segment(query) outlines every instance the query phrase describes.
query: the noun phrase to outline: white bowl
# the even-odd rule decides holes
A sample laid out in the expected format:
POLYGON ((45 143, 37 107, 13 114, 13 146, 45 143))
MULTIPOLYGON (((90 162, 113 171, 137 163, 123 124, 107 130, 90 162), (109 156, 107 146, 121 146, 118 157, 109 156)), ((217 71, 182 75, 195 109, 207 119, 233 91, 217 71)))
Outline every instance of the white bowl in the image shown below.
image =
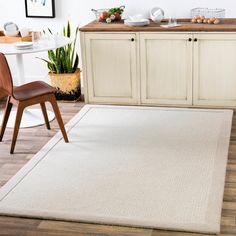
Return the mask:
POLYGON ((19 34, 19 30, 15 30, 11 31, 4 31, 5 36, 14 37, 14 36, 18 36, 19 34))

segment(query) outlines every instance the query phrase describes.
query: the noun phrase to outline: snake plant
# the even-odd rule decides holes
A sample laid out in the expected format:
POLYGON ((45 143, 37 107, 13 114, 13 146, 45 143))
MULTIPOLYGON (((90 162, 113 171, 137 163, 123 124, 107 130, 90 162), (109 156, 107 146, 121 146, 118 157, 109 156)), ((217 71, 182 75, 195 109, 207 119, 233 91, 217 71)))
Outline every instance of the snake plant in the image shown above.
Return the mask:
MULTIPOLYGON (((79 57, 77 52, 76 51, 76 45, 79 28, 77 26, 74 40, 69 44, 63 47, 53 50, 49 50, 48 53, 48 58, 47 60, 42 58, 39 58, 46 62, 49 70, 49 72, 57 74, 69 73, 73 73, 77 70, 79 62, 79 57)), ((63 35, 66 37, 71 38, 71 26, 69 21, 68 20, 67 26, 63 28, 63 35)), ((52 34, 51 30, 49 28, 48 31, 52 34)))

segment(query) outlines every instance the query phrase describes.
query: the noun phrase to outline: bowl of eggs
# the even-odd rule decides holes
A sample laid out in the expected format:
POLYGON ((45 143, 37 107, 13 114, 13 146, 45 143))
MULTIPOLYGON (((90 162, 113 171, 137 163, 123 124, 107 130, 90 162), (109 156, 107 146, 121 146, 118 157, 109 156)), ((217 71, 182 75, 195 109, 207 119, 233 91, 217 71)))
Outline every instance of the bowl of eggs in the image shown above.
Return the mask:
POLYGON ((204 16, 194 16, 191 20, 192 23, 196 23, 201 24, 201 23, 208 24, 218 24, 220 23, 220 19, 215 17, 209 18, 208 18, 204 16))
POLYGON ((225 17, 226 11, 225 9, 217 8, 210 9, 208 8, 195 8, 191 10, 191 22, 193 23, 197 23, 202 24, 200 23, 209 24, 218 24, 222 22, 225 17))

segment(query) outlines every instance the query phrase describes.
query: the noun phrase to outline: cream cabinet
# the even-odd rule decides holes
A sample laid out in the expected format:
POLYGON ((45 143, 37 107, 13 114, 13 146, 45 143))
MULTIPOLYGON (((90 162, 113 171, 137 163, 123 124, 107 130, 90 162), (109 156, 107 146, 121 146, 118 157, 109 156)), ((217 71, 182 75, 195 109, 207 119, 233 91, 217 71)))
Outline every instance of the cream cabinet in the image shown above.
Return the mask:
POLYGON ((81 32, 83 64, 83 76, 87 103, 116 104, 138 105, 193 106, 197 107, 201 106, 206 107, 236 107, 236 33, 212 32, 213 33, 202 32, 198 33, 190 32, 81 32))
POLYGON ((137 70, 137 52, 136 33, 119 34, 103 33, 88 33, 84 35, 84 66, 86 78, 85 82, 87 89, 87 102, 92 103, 124 104, 138 104, 138 88, 137 79, 138 75, 137 70))
POLYGON ((140 46, 141 52, 140 56, 141 68, 141 103, 144 104, 191 105, 192 103, 192 34, 167 34, 145 33, 141 33, 140 38, 140 46))
POLYGON ((217 106, 236 106, 236 34, 209 34, 206 33, 202 34, 194 34, 194 40, 195 38, 193 55, 194 59, 194 77, 193 79, 194 83, 193 87, 194 89, 194 98, 193 103, 194 105, 217 106))

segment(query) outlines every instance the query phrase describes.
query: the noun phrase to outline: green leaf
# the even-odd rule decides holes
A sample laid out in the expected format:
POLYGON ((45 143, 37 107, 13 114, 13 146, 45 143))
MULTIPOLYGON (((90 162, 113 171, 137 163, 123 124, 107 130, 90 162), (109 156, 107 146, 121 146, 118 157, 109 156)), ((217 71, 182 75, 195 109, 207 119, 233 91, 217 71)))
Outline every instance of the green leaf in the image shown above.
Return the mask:
POLYGON ((51 30, 48 28, 49 33, 52 34, 53 34, 51 30))
POLYGON ((56 73, 56 70, 55 65, 51 64, 48 64, 48 68, 50 72, 55 73, 56 73))
POLYGON ((64 48, 61 48, 61 56, 62 60, 61 61, 63 66, 61 67, 63 68, 61 72, 62 73, 68 73, 67 64, 65 58, 66 60, 66 53, 64 48))
POLYGON ((71 58, 72 64, 74 60, 74 56, 76 47, 77 38, 79 30, 79 27, 77 27, 76 30, 74 42, 73 47, 71 58))
POLYGON ((63 30, 63 34, 66 38, 66 30, 64 25, 63 30))
POLYGON ((68 20, 67 27, 67 33, 66 35, 69 39, 71 36, 71 29, 70 22, 68 20))
POLYGON ((60 73, 60 68, 59 63, 56 58, 55 52, 53 50, 49 50, 48 52, 49 60, 54 64, 56 69, 56 73, 60 73))
POLYGON ((79 61, 79 57, 77 53, 76 56, 73 68, 73 72, 75 72, 78 67, 79 61))

